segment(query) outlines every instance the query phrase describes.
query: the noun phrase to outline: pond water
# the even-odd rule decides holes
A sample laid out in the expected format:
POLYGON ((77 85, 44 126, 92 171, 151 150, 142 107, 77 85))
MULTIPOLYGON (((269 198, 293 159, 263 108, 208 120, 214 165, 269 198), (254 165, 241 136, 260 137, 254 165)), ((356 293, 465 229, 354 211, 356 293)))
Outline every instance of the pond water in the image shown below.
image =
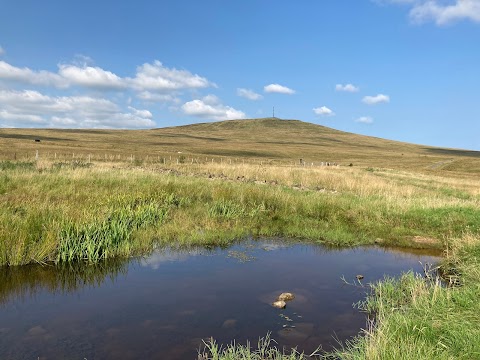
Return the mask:
POLYGON ((366 324, 366 316, 351 305, 365 298, 366 288, 344 284, 342 277, 353 283, 357 274, 362 274, 364 284, 383 278, 384 274, 395 276, 411 269, 422 272, 421 263, 435 263, 440 259, 426 252, 366 247, 351 249, 330 249, 320 246, 290 243, 278 240, 244 242, 225 249, 195 249, 187 251, 162 250, 142 259, 117 260, 93 266, 72 265, 63 267, 43 266, 31 266, 0 268, 0 359, 195 359, 203 340, 213 336, 219 343, 230 343, 233 339, 244 344, 248 338, 254 343, 268 332, 278 342, 277 346, 289 348, 297 346, 300 351, 311 352, 320 345, 327 350, 356 335, 366 324), (282 310, 274 308, 270 305, 281 292, 293 292, 296 297, 282 310))

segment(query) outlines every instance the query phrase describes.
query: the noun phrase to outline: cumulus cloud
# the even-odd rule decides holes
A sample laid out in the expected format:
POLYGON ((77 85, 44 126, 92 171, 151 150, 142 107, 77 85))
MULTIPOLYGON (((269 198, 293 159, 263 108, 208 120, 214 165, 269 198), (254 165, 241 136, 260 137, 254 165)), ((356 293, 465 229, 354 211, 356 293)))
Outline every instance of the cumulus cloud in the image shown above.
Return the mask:
MULTIPOLYGON (((142 128, 156 126, 150 111, 126 106, 132 104, 132 96, 146 103, 161 103, 170 104, 169 110, 178 110, 177 106, 183 102, 179 99, 185 91, 217 86, 206 78, 186 70, 166 67, 159 60, 138 66, 131 76, 121 76, 113 72, 94 65, 92 59, 83 55, 78 55, 69 63, 58 64, 57 71, 35 70, 28 67, 17 67, 4 61, 0 61, 0 126, 28 127, 32 126, 86 128, 142 128), (96 96, 92 97, 84 90, 94 89, 96 96), (66 89, 74 89, 76 96, 68 96, 71 92, 65 93, 66 89), (20 86, 26 86, 32 89, 17 91, 20 86), (117 99, 122 99, 127 102, 120 106, 117 99), (104 91, 115 91, 114 95, 104 91), (12 83, 16 88, 10 88, 12 83)), ((245 117, 244 113, 231 107, 223 105, 214 95, 184 104, 183 112, 198 116, 213 119, 228 119, 245 117)))
POLYGON ((2 79, 29 84, 41 86, 52 86, 62 88, 68 87, 68 81, 61 76, 57 74, 47 71, 42 70, 40 71, 36 71, 29 68, 28 67, 20 68, 13 66, 4 61, 0 61, 0 80, 2 79))
POLYGON ((313 110, 316 115, 325 116, 332 116, 336 114, 332 111, 332 110, 325 106, 321 106, 321 107, 314 108, 313 110))
POLYGON ((381 94, 379 94, 375 96, 365 96, 361 101, 368 105, 375 105, 381 103, 386 103, 390 102, 390 97, 387 95, 381 94))
POLYGON ((211 87, 215 87, 216 85, 208 81, 207 79, 196 74, 193 74, 186 70, 178 70, 174 68, 166 68, 160 61, 156 60, 153 64, 146 63, 138 67, 137 70, 136 77, 128 80, 136 89, 145 90, 153 90, 162 91, 169 90, 192 89, 211 87))
POLYGON ((259 100, 263 98, 263 96, 249 89, 241 88, 237 88, 237 95, 254 101, 259 100))
POLYGON ((353 84, 349 84, 341 85, 343 84, 338 84, 335 86, 335 90, 337 91, 348 92, 357 92, 359 91, 359 87, 355 86, 353 84))
POLYGON ((88 66, 80 67, 73 65, 59 65, 59 74, 71 84, 79 85, 87 87, 109 89, 121 89, 126 88, 126 81, 110 71, 103 70, 102 68, 88 66))
POLYGON ((170 93, 164 94, 166 93, 153 93, 148 91, 144 91, 137 94, 138 98, 147 102, 173 103, 178 104, 182 101, 178 98, 175 94, 170 93))
POLYGON ((386 3, 401 4, 405 4, 411 7, 409 14, 410 19, 417 23, 422 23, 432 21, 439 25, 444 25, 458 21, 465 20, 470 20, 476 22, 480 22, 480 1, 476 0, 453 0, 449 1, 439 0, 376 0, 377 3, 386 4, 386 3))
POLYGON ((284 86, 277 84, 271 84, 264 86, 264 91, 267 93, 275 93, 286 94, 290 95, 295 93, 295 91, 294 90, 284 86))
POLYGON ((181 109, 185 114, 197 117, 214 120, 226 120, 241 119, 246 117, 245 113, 228 106, 223 105, 217 97, 213 95, 209 95, 201 99, 198 99, 190 101, 182 105, 181 109))
POLYGON ((368 116, 362 116, 355 120, 355 122, 367 124, 369 124, 373 123, 373 118, 368 116))
POLYGON ((72 64, 59 64, 57 73, 44 70, 36 71, 27 67, 21 68, 11 65, 4 61, 0 61, 0 79, 39 86, 52 86, 58 88, 67 88, 73 86, 79 86, 106 90, 113 89, 119 90, 132 89, 141 93, 147 91, 165 92, 189 89, 196 89, 217 86, 205 78, 185 70, 165 67, 161 62, 155 60, 153 64, 145 63, 137 68, 135 77, 121 77, 108 70, 88 65, 93 60, 84 56, 77 56, 72 64))
POLYGON ((17 91, 2 90, 0 94, 0 106, 2 110, 0 114, 0 123, 4 126, 28 127, 33 126, 79 128, 143 128, 156 126, 151 112, 147 110, 141 110, 130 107, 122 109, 115 103, 107 99, 85 96, 49 96, 36 91, 29 90, 17 91))

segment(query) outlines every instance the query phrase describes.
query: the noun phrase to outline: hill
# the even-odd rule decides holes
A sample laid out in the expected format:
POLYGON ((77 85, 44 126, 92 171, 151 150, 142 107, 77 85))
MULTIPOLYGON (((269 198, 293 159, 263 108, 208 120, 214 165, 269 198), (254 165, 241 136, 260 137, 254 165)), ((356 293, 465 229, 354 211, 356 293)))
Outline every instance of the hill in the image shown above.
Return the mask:
POLYGON ((14 159, 31 158, 38 149, 41 156, 67 158, 92 156, 93 158, 122 159, 130 158, 141 159, 157 159, 177 157, 207 159, 223 157, 233 158, 237 160, 282 163, 299 163, 301 159, 308 164, 326 162, 355 166, 393 168, 432 171, 445 170, 467 172, 480 172, 480 152, 424 146, 349 133, 318 125, 297 120, 283 120, 275 118, 234 120, 146 130, 24 129, 0 129, 0 159, 14 159))

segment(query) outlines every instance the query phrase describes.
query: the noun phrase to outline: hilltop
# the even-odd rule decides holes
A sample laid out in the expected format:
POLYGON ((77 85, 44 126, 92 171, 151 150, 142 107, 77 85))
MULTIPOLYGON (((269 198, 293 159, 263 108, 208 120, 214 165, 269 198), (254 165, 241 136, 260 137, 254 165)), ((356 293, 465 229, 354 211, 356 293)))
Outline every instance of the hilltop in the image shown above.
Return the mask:
POLYGON ((302 160, 308 163, 330 162, 345 165, 422 170, 446 170, 468 172, 480 172, 480 152, 418 145, 344 132, 323 126, 296 120, 283 120, 276 118, 233 120, 145 130, 27 129, 0 129, 0 159, 11 159, 34 155, 36 150, 43 154, 76 154, 80 156, 118 156, 122 157, 133 156, 138 159, 171 156, 200 157, 204 159, 226 157, 254 161, 282 163, 293 163, 302 160))

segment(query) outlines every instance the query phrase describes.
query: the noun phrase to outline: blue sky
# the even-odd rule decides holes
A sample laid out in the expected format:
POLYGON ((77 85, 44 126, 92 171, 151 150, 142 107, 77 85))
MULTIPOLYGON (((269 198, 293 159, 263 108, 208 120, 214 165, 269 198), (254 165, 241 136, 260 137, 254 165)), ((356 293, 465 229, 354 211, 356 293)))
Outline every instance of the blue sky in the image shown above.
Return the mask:
POLYGON ((273 106, 276 116, 285 119, 298 119, 346 131, 421 144, 480 150, 480 0, 313 0, 295 1, 273 0, 212 0, 112 1, 4 0, 0 12, 0 127, 117 128, 152 128, 220 120, 271 116, 273 106))

